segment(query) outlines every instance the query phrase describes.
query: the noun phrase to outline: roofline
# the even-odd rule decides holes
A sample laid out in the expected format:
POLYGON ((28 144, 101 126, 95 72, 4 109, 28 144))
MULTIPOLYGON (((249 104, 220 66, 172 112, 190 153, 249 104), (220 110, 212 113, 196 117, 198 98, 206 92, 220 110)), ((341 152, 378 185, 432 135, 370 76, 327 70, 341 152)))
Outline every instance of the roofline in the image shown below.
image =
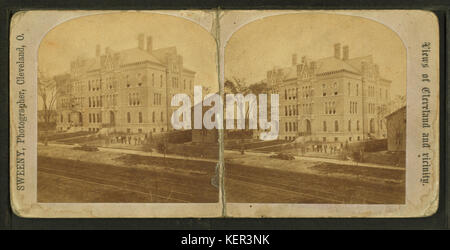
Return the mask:
POLYGON ((406 109, 406 105, 402 107, 385 116, 385 118, 387 118, 403 110, 404 109, 406 109))
POLYGON ((327 75, 335 74, 343 72, 345 72, 349 73, 360 76, 362 75, 360 73, 356 73, 345 69, 340 69, 342 70, 334 71, 330 71, 317 74, 316 75, 316 76, 327 75))

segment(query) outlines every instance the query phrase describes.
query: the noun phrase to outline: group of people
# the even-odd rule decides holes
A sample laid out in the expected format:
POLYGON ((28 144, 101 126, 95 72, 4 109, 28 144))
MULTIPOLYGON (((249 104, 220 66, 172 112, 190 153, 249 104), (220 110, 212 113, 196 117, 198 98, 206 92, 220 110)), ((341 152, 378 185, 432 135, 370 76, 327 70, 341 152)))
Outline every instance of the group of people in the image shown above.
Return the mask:
MULTIPOLYGON (((341 144, 317 144, 311 145, 310 149, 311 149, 312 152, 330 154, 338 154, 344 151, 348 147, 347 145, 343 145, 343 143, 339 143, 341 144)), ((308 148, 305 150, 308 151, 308 148)))
POLYGON ((149 138, 147 134, 141 134, 137 135, 119 135, 109 136, 109 139, 105 140, 108 142, 106 143, 115 144, 113 143, 123 144, 138 145, 147 144, 149 138))

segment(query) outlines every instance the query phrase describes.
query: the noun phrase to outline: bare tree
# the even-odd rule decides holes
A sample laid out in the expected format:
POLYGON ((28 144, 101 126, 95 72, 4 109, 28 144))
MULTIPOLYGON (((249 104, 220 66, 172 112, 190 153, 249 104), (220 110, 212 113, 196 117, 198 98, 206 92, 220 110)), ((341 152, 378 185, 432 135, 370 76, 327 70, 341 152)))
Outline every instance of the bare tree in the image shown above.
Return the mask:
POLYGON ((50 125, 52 115, 55 111, 56 100, 57 96, 57 91, 56 84, 55 80, 49 77, 42 70, 38 70, 38 95, 41 99, 42 103, 42 110, 43 114, 44 122, 47 127, 50 125))
MULTIPOLYGON (((237 94, 239 93, 244 95, 244 96, 248 94, 253 94, 257 96, 262 93, 268 93, 268 90, 267 83, 263 82, 263 81, 252 84, 251 85, 247 84, 246 79, 244 78, 240 78, 234 77, 230 80, 231 79, 226 79, 224 85, 226 89, 225 93, 230 92, 233 94, 237 94)), ((250 105, 246 105, 245 108, 245 126, 246 126, 245 130, 249 130, 249 117, 250 105)), ((256 105, 256 103, 252 103, 252 105, 256 105)))

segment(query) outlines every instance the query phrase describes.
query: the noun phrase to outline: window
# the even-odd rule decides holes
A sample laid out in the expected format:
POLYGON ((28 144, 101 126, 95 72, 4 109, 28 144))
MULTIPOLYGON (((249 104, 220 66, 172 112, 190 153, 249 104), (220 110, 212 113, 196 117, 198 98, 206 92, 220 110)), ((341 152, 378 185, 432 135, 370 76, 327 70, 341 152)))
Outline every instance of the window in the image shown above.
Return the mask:
POLYGON ((337 120, 335 122, 335 132, 338 132, 339 130, 339 124, 337 120))
POLYGON ((287 92, 287 89, 285 89, 285 100, 287 100, 287 94, 288 96, 287 92))
POLYGON ((127 122, 130 123, 131 123, 131 116, 130 112, 127 112, 127 122))
POLYGON ((142 123, 143 121, 142 112, 139 112, 139 123, 142 123))
POLYGON ((155 77, 153 72, 152 74, 152 86, 156 85, 155 84, 155 77))
POLYGON ((161 122, 165 121, 164 120, 164 112, 161 112, 161 122))
POLYGON ((351 120, 349 120, 348 123, 348 130, 350 133, 351 129, 351 120))
POLYGON ((358 119, 357 124, 356 130, 359 131, 360 129, 360 122, 358 119))
POLYGON ((152 112, 152 121, 154 124, 155 120, 155 112, 152 112))
POLYGON ((326 132, 327 130, 327 126, 326 121, 323 121, 323 131, 326 132))

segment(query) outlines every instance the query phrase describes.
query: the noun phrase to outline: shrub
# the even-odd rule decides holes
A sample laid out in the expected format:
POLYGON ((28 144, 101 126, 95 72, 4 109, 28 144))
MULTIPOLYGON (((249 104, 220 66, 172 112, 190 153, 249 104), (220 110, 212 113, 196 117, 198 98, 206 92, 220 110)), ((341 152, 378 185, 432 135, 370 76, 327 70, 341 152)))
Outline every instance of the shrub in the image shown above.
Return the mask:
POLYGON ((165 143, 161 142, 160 141, 157 145, 157 151, 160 153, 164 153, 162 154, 166 153, 167 148, 166 147, 165 143))

